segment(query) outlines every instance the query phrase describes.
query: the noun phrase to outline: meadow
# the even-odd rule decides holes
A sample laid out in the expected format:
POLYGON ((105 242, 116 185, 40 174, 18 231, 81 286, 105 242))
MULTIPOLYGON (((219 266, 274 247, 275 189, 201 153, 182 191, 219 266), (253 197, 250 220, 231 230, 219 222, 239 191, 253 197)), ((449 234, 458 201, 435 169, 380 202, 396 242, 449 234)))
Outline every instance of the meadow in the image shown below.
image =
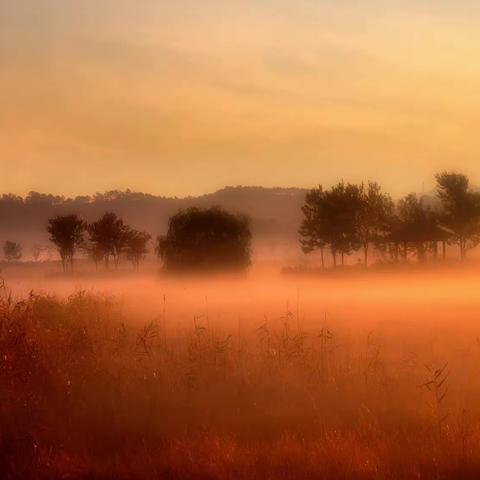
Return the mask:
POLYGON ((243 277, 168 278, 150 274, 97 279, 88 276, 68 278, 5 270, 0 293, 0 457, 1 479, 110 479, 304 479, 430 479, 477 478, 480 474, 480 329, 477 267, 473 268, 316 277, 280 275, 269 269, 254 271, 243 277))

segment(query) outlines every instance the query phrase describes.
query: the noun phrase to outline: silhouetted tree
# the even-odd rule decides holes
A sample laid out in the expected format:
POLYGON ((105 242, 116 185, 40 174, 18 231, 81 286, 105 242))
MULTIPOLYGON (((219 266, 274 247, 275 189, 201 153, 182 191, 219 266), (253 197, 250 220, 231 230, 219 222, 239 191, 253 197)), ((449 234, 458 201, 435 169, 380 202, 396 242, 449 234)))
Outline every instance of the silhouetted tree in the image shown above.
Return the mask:
POLYGON ((86 227, 85 223, 76 213, 64 216, 59 216, 49 219, 48 222, 47 230, 50 235, 50 240, 57 246, 62 262, 63 271, 67 272, 68 270, 73 271, 73 260, 76 249, 82 245, 83 241, 83 237, 86 227))
POLYGON ((425 260, 426 254, 432 235, 436 227, 438 219, 437 213, 431 208, 425 205, 422 198, 419 198, 416 194, 411 193, 398 202, 398 224, 401 229, 407 233, 403 242, 403 256, 406 261, 409 249, 415 252, 420 263, 425 260))
POLYGON ((148 233, 135 230, 129 230, 125 251, 127 257, 133 264, 136 271, 139 271, 139 266, 140 262, 145 256, 148 252, 147 245, 151 238, 151 237, 148 233))
POLYGON ((444 172, 436 175, 437 189, 437 194, 442 204, 444 214, 442 218, 443 222, 455 233, 455 242, 458 244, 461 258, 464 259, 468 250, 476 246, 480 241, 480 194, 469 191, 469 180, 464 174, 444 172))
POLYGON ((3 249, 5 259, 9 262, 14 261, 19 261, 22 256, 22 247, 19 243, 12 241, 7 240, 4 244, 3 249))
POLYGON ((359 248, 361 243, 356 228, 362 205, 362 188, 356 185, 341 182, 324 192, 321 187, 313 190, 307 194, 303 210, 305 218, 300 230, 302 246, 306 252, 329 245, 334 265, 337 266, 337 255, 341 254, 341 263, 344 264, 344 256, 359 248))
POLYGON ((328 243, 327 240, 325 220, 323 218, 323 209, 324 193, 321 185, 306 194, 305 201, 302 210, 304 217, 301 226, 299 230, 301 247, 304 253, 309 253, 320 249, 322 269, 324 267, 324 249, 328 243))
POLYGON ((378 246, 385 244, 387 236, 390 230, 392 216, 394 209, 394 205, 389 195, 383 192, 378 184, 374 182, 369 182, 367 186, 363 185, 361 187, 360 196, 361 200, 356 219, 355 231, 358 238, 362 245, 364 253, 364 265, 368 266, 368 252, 371 244, 378 246))
POLYGON ((335 265, 336 263, 336 256, 339 252, 341 256, 341 264, 344 265, 344 256, 359 248, 360 242, 356 229, 357 225, 357 221, 362 204, 361 186, 348 183, 341 182, 325 192, 325 208, 327 223, 329 225, 328 232, 329 242, 335 265))
POLYGON ((158 237, 156 252, 163 259, 165 268, 169 270, 192 270, 245 269, 250 263, 250 247, 251 235, 248 218, 243 215, 235 215, 216 206, 208 209, 190 208, 179 212, 170 218, 168 232, 165 237, 158 237))
POLYGON ((115 268, 118 268, 120 256, 126 247, 130 231, 130 228, 124 224, 123 220, 113 213, 109 212, 103 215, 101 219, 88 225, 87 229, 89 234, 89 242, 96 253, 103 252, 106 268, 109 268, 110 257, 112 257, 114 262, 115 268))

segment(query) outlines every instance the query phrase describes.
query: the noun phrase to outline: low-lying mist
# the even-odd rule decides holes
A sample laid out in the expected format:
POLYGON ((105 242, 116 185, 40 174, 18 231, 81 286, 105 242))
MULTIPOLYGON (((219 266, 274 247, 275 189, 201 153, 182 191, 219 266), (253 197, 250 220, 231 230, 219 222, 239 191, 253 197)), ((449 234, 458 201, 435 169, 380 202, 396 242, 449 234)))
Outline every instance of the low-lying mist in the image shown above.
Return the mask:
POLYGON ((172 276, 160 272, 152 265, 144 273, 80 271, 76 276, 59 275, 47 265, 5 267, 2 273, 5 285, 0 290, 0 385, 4 400, 0 407, 0 458, 11 478, 54 478, 68 475, 92 478, 243 478, 383 478, 476 478, 480 457, 480 366, 479 270, 475 265, 373 270, 349 269, 304 275, 280 273, 279 265, 255 266, 243 275, 172 276))
POLYGON ((153 267, 147 268, 145 273, 137 274, 126 270, 94 273, 90 271, 71 276, 57 274, 47 267, 37 266, 31 268, 16 266, 4 269, 1 275, 13 295, 21 297, 33 292, 65 297, 81 290, 113 296, 122 303, 130 318, 144 321, 166 313, 171 325, 184 324, 197 319, 208 320, 211 325, 222 327, 237 326, 239 321, 247 327, 283 316, 288 312, 294 314, 300 324, 313 328, 334 322, 353 327, 360 325, 392 325, 398 323, 415 323, 417 328, 429 324, 448 326, 450 321, 457 327, 466 323, 475 328, 480 305, 480 270, 474 264, 470 266, 393 268, 381 270, 347 269, 323 273, 299 274, 280 273, 280 265, 256 266, 245 273, 237 275, 219 274, 203 275, 168 275, 153 267))

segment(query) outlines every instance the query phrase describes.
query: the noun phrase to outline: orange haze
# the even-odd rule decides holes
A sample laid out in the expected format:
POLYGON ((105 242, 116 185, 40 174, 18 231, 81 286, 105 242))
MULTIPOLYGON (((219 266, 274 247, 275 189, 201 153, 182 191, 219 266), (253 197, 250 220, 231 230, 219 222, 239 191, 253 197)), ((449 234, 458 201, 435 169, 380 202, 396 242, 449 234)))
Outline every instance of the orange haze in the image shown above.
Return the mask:
POLYGON ((188 0, 154 2, 127 0, 67 2, 56 0, 3 0, 0 4, 0 163, 2 167, 0 190, 24 193, 33 190, 73 195, 116 188, 129 188, 168 195, 199 194, 230 184, 307 186, 339 180, 376 179, 395 195, 432 186, 432 173, 459 165, 476 182, 480 177, 477 131, 480 101, 478 86, 480 67, 475 60, 480 45, 478 4, 470 1, 392 1, 253 1, 188 0))

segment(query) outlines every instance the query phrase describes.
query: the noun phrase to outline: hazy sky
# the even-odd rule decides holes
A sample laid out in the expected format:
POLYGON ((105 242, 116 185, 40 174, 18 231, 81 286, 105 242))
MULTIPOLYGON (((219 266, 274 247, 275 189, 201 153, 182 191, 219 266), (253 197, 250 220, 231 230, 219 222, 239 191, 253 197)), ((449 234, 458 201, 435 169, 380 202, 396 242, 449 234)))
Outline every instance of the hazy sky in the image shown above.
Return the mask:
POLYGON ((24 193, 35 190, 73 195, 124 187, 167 195, 201 194, 226 185, 310 186, 342 179, 356 181, 364 178, 378 180, 395 195, 431 186, 431 175, 439 169, 454 168, 471 174, 473 183, 480 183, 480 2, 470 0, 29 0, 0 0, 0 192, 24 193))

